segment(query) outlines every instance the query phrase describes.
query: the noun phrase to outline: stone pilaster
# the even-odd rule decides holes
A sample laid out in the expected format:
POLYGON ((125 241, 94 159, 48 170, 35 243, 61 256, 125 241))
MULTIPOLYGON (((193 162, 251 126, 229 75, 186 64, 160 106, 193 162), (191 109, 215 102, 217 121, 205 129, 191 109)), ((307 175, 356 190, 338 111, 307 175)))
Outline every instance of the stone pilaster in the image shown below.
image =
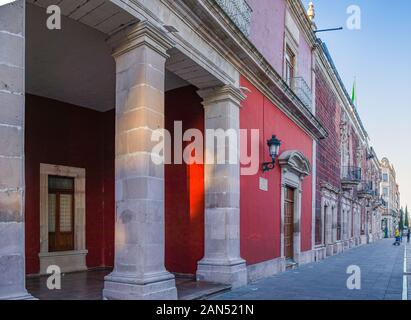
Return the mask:
POLYGON ((233 287, 238 287, 247 284, 247 271, 245 262, 240 256, 240 166, 238 153, 236 160, 230 162, 228 157, 229 151, 238 152, 239 132, 239 118, 241 101, 245 98, 239 89, 229 86, 198 91, 202 98, 205 111, 205 126, 206 130, 214 129, 233 130, 237 133, 236 143, 231 143, 221 148, 214 147, 210 137, 206 133, 206 149, 205 182, 206 190, 205 223, 205 256, 198 264, 197 279, 207 281, 229 284, 233 287), (218 161, 216 153, 226 151, 226 158, 224 162, 218 161))
POLYGON ((174 276, 165 269, 164 261, 165 241, 164 218, 164 164, 156 165, 152 159, 152 147, 159 142, 151 142, 151 135, 154 130, 164 128, 164 108, 165 64, 167 57, 167 51, 173 44, 161 30, 147 22, 141 22, 119 42, 115 42, 116 79, 116 206, 115 268, 113 272, 105 278, 105 284, 103 293, 104 299, 125 299, 129 300, 142 299, 177 299, 177 294, 174 276))
POLYGON ((24 97, 25 37, 25 1, 21 0, 0 7, 0 149, 0 299, 28 299, 32 298, 26 291, 25 284, 24 203, 24 105, 25 101, 24 97))

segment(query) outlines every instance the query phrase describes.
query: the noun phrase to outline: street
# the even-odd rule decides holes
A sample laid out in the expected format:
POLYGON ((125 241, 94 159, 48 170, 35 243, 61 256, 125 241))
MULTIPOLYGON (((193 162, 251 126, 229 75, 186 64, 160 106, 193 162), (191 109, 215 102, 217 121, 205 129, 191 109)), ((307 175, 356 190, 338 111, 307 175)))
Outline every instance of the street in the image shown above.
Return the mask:
POLYGON ((320 262, 302 266, 297 269, 289 270, 285 272, 213 298, 217 300, 401 300, 411 297, 410 292, 411 284, 410 280, 411 276, 404 276, 404 256, 406 248, 407 271, 411 270, 411 254, 410 245, 406 245, 406 237, 400 246, 393 246, 393 239, 384 239, 372 244, 358 247, 347 251, 340 255, 330 257, 320 262), (358 266, 361 271, 361 290, 351 290, 347 288, 347 280, 350 276, 347 272, 347 268, 353 265, 358 266))

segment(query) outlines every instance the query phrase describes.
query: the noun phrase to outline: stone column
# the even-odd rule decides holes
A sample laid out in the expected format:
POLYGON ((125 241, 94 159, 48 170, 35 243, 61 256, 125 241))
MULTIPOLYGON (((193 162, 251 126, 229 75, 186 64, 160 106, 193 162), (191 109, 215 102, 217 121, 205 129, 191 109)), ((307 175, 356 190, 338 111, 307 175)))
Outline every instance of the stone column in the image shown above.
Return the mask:
POLYGON ((325 242, 324 240, 325 245, 329 245, 333 243, 332 236, 333 229, 332 212, 332 208, 330 204, 326 207, 326 210, 324 214, 325 218, 325 242))
POLYGON ((25 289, 25 238, 24 213, 24 109, 25 101, 24 97, 25 39, 24 25, 25 21, 25 1, 21 0, 0 7, 0 299, 28 299, 32 298, 25 289))
POLYGON ((338 219, 337 221, 338 216, 337 212, 338 208, 335 204, 332 207, 332 242, 334 245, 337 241, 337 233, 338 219))
POLYGON ((205 256, 198 264, 197 279, 207 281, 229 284, 233 287, 238 287, 247 284, 247 271, 245 262, 240 256, 240 168, 238 152, 239 148, 239 117, 241 102, 244 98, 240 90, 230 86, 226 86, 198 91, 202 98, 205 111, 206 142, 205 187, 206 191, 205 222, 205 256), (209 136, 210 129, 234 130, 237 134, 236 141, 219 148, 211 146, 217 141, 213 136, 209 136), (228 155, 230 150, 237 154, 237 161, 229 162, 228 155), (217 152, 226 152, 226 161, 217 161, 217 152))
POLYGON ((167 51, 172 45, 166 34, 156 27, 147 22, 141 22, 118 42, 114 40, 116 65, 116 182, 116 210, 115 267, 113 272, 105 278, 105 284, 103 294, 104 299, 125 299, 129 300, 146 299, 176 299, 177 295, 174 276, 166 271, 164 263, 165 247, 164 212, 164 164, 156 164, 152 159, 152 147, 159 142, 151 142, 152 130, 164 128, 165 63, 167 58, 167 51))
POLYGON ((371 241, 370 232, 370 213, 369 208, 370 207, 366 206, 365 211, 365 231, 367 242, 368 243, 372 242, 371 241))

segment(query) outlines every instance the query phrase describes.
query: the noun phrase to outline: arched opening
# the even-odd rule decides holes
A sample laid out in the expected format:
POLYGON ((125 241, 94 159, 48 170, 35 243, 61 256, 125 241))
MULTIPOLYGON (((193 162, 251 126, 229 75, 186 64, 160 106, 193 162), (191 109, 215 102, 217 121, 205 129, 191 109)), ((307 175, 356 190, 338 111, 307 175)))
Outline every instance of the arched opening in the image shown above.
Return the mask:
MULTIPOLYGON (((35 1, 28 1, 26 25, 26 164, 26 251, 27 271, 28 275, 45 275, 50 265, 58 265, 65 276, 66 290, 51 298, 73 298, 74 291, 81 293, 77 298, 100 299, 104 276, 110 273, 115 265, 116 175, 116 86, 116 62, 112 55, 113 49, 107 40, 122 29, 137 23, 136 19, 107 0, 94 8, 73 5, 70 0, 63 0, 59 5, 62 10, 62 30, 49 30, 46 23, 47 19, 46 8, 35 1), (71 277, 71 271, 88 271, 79 276, 71 277), (88 290, 90 283, 96 285, 91 294, 88 290)), ((164 180, 164 196, 165 238, 165 257, 166 268, 177 275, 187 276, 194 281, 198 262, 204 255, 204 168, 202 164, 176 164, 165 165, 164 180)), ((204 111, 201 98, 197 94, 198 89, 222 84, 175 48, 169 51, 164 78, 164 118, 165 128, 174 136, 176 123, 180 123, 182 132, 188 129, 204 130, 204 111)), ((44 278, 30 277, 27 286, 29 291, 37 298, 50 298, 44 278)), ((174 141, 173 154, 179 154, 190 141, 174 141), (182 149, 175 148, 180 142, 182 149)), ((126 241, 141 241, 136 230, 127 235, 126 241)), ((139 167, 141 163, 127 163, 139 167)))

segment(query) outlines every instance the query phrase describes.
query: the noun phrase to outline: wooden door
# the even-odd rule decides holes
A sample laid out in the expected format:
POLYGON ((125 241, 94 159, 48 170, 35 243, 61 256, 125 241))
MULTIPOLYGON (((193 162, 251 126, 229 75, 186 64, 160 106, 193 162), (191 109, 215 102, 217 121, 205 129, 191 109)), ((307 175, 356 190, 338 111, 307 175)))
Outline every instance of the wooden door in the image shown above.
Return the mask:
POLYGON ((49 176, 48 208, 49 232, 49 252, 68 251, 74 250, 74 180, 75 179, 49 176))
POLYGON ((295 190, 286 186, 285 192, 284 215, 284 243, 285 257, 288 259, 293 259, 294 255, 294 247, 293 243, 294 239, 294 198, 295 190))

